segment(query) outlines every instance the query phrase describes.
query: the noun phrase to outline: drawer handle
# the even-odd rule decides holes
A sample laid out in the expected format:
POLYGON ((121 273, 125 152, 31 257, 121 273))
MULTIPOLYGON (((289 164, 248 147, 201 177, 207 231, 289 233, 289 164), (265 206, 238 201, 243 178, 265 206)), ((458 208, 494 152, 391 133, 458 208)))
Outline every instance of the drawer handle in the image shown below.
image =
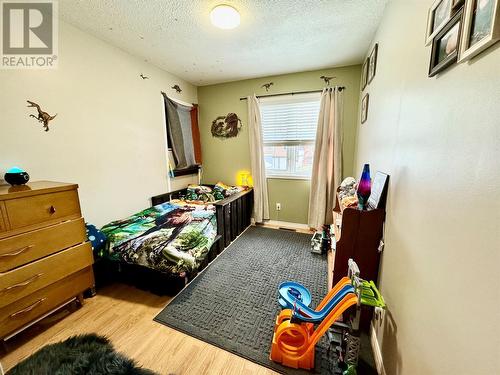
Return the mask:
POLYGON ((33 245, 29 245, 13 252, 4 254, 0 254, 0 258, 6 257, 17 256, 35 246, 33 245))
POLYGON ((43 275, 43 273, 39 273, 24 281, 17 284, 12 285, 5 288, 0 291, 1 292, 6 292, 19 287, 23 287, 28 285, 33 282, 39 278, 43 275))
POLYGON ((47 299, 45 298, 41 298, 31 305, 10 315, 10 318, 13 318, 19 315, 30 312, 31 311, 47 299))
POLYGON ((56 209, 52 204, 49 209, 49 213, 51 214, 55 214, 56 213, 56 209))

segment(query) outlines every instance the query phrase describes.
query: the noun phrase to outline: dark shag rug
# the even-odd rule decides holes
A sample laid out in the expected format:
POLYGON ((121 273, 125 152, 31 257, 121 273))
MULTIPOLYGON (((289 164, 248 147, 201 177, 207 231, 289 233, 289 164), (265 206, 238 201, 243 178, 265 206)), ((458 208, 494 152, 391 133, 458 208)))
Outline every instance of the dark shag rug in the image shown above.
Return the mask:
MULTIPOLYGON (((156 321, 282 373, 300 374, 312 372, 291 369, 272 362, 269 358, 275 318, 280 309, 277 300, 278 285, 283 281, 290 280, 300 282, 312 292, 312 306, 316 306, 327 293, 327 257, 309 252, 311 235, 259 227, 250 227, 161 311, 156 317, 156 321)), ((335 374, 336 360, 334 351, 328 351, 329 343, 324 336, 316 348, 316 366, 313 372, 325 374, 335 374)))
POLYGON ((156 375, 152 371, 138 367, 134 361, 115 351, 107 338, 93 334, 74 336, 62 342, 45 346, 37 352, 15 366, 5 375, 86 375, 90 374, 97 375, 156 375))

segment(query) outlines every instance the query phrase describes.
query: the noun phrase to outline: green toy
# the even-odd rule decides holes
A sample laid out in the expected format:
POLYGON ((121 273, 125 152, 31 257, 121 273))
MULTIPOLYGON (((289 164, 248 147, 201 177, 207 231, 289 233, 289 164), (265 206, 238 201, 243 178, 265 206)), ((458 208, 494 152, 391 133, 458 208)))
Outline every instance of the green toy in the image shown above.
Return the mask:
POLYGON ((356 367, 353 365, 349 365, 345 371, 344 370, 343 375, 357 375, 356 367))
POLYGON ((382 296, 373 281, 361 280, 360 290, 361 300, 361 304, 374 307, 385 308, 386 306, 385 302, 382 296))

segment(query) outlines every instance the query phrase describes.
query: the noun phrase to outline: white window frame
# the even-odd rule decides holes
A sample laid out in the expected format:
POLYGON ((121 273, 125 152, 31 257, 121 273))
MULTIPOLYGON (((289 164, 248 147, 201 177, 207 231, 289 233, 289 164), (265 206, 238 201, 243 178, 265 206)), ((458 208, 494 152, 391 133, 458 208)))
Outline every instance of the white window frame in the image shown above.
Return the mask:
MULTIPOLYGON (((260 106, 267 105, 289 103, 305 101, 310 101, 313 99, 317 99, 318 103, 318 116, 319 114, 319 107, 321 96, 321 92, 314 93, 300 94, 294 94, 272 97, 259 98, 260 106)), ((266 179, 309 180, 310 180, 311 176, 302 175, 287 171, 283 173, 271 173, 266 169, 266 179)), ((281 146, 279 145, 288 146, 312 144, 315 147, 315 138, 314 140, 292 141, 281 141, 267 142, 263 139, 263 147, 270 146, 281 146)), ((295 158, 293 154, 296 149, 292 148, 288 148, 287 162, 291 163, 291 168, 294 169, 295 163, 295 158)), ((316 135, 316 129, 315 131, 315 137, 316 135)))

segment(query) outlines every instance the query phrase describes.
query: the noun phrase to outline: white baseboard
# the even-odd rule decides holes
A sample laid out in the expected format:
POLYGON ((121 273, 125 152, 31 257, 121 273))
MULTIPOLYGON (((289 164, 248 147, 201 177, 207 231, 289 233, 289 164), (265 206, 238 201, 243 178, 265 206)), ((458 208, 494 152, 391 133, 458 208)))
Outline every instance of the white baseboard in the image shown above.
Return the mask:
POLYGON ((265 222, 264 226, 277 227, 305 231, 309 232, 310 230, 307 224, 294 223, 282 221, 273 220, 269 220, 265 222))
POLYGON ((377 372, 380 375, 386 375, 385 368, 383 363, 383 359, 381 351, 377 337, 375 329, 372 322, 370 326, 370 340, 373 353, 377 372))

